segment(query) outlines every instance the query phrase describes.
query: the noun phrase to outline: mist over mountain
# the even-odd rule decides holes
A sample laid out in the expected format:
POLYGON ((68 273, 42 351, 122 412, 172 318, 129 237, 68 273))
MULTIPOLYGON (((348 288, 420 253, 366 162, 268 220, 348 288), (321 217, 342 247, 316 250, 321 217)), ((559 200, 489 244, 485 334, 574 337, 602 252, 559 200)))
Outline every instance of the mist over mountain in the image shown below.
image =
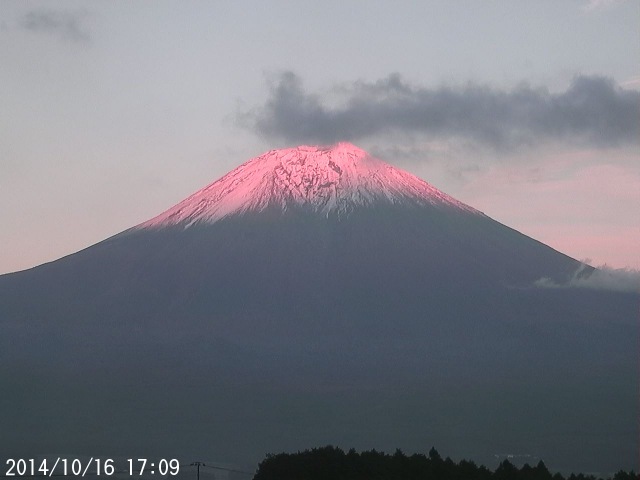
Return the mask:
POLYGON ((142 455, 198 457, 242 464, 255 463, 267 453, 326 444, 422 452, 435 444, 450 454, 485 462, 505 452, 542 458, 550 468, 608 472, 637 467, 638 293, 538 287, 540 278, 560 285, 594 270, 486 216, 414 176, 374 158, 353 145, 343 143, 328 147, 301 147, 271 151, 250 160, 158 216, 77 253, 26 271, 0 276, 0 422, 3 432, 0 448, 12 456, 68 452, 91 455, 142 455))

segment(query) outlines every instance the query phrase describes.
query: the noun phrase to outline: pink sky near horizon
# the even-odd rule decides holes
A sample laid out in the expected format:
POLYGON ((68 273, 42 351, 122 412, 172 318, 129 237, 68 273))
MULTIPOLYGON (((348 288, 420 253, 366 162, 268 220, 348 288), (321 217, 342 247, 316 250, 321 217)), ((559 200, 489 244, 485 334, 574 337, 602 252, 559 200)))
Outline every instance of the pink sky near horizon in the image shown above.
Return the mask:
MULTIPOLYGON (((613 268, 629 268, 640 270, 640 188, 640 172, 614 164, 595 164, 577 167, 561 157, 550 169, 556 169, 548 177, 533 181, 510 174, 509 169, 493 168, 485 174, 478 176, 463 188, 465 198, 491 217, 568 255, 580 260, 589 260, 593 266, 606 265, 613 268)), ((598 152, 575 152, 574 155, 584 158, 599 156, 598 152)), ((547 166, 554 161, 553 157, 547 161, 547 166)))

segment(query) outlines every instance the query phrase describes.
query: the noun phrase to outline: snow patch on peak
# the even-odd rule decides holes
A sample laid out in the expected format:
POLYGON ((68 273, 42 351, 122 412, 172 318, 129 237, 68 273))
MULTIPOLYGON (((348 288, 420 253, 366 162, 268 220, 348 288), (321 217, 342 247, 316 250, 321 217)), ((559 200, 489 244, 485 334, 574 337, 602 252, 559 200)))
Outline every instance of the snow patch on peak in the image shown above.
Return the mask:
POLYGON ((474 213, 479 212, 443 193, 417 177, 375 158, 356 146, 346 142, 328 146, 305 146, 269 151, 246 162, 219 179, 158 216, 138 226, 140 228, 180 225, 187 227, 200 222, 212 223, 228 216, 252 211, 259 212, 269 207, 275 207, 285 211, 293 207, 300 206, 318 214, 344 216, 358 207, 371 205, 377 202, 414 205, 446 205, 474 213))

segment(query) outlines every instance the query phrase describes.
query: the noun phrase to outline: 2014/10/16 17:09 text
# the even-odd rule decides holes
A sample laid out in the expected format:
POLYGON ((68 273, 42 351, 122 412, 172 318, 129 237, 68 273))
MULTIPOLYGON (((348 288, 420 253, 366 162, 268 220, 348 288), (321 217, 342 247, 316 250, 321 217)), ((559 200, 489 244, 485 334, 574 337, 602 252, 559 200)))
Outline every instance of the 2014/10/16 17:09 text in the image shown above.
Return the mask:
POLYGON ((98 476, 110 476, 116 474, 126 474, 130 476, 153 475, 157 474, 162 476, 169 475, 174 476, 179 474, 180 464, 177 459, 162 459, 155 461, 144 458, 127 458, 119 467, 114 459, 107 459, 91 457, 89 460, 77 458, 64 458, 58 457, 54 459, 22 459, 8 458, 5 463, 6 467, 4 477, 45 476, 76 476, 83 477, 87 475, 98 476))

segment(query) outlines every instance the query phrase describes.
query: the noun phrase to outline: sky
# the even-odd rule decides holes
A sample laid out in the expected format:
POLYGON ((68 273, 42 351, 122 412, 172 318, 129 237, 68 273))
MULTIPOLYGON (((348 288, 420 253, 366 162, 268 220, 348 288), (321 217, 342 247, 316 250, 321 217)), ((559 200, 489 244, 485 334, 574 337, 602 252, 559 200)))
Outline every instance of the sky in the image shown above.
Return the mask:
POLYGON ((497 220, 575 258, 619 269, 640 267, 640 2, 619 0, 513 1, 229 1, 65 1, 47 2, 3 0, 0 11, 0 274, 25 269, 71 254, 155 216, 248 159, 274 148, 350 141, 377 156, 416 175, 497 220))

